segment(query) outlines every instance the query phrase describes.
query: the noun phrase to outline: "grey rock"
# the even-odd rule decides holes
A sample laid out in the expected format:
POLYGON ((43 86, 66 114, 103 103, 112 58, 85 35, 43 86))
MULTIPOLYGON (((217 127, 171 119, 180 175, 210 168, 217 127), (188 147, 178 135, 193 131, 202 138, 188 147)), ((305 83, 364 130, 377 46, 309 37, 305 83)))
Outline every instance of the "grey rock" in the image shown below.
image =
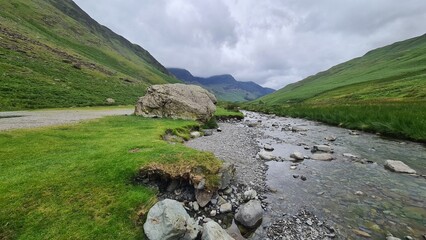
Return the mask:
POLYGON ((201 133, 197 131, 192 132, 190 134, 191 138, 197 138, 201 136, 201 133))
POLYGON ((228 187, 223 190, 223 193, 227 195, 230 195, 232 192, 233 191, 231 187, 228 186, 228 187))
POLYGON ((245 200, 251 200, 256 199, 257 195, 257 192, 255 190, 252 189, 245 191, 243 194, 245 200))
POLYGON ((294 126, 290 129, 294 132, 308 131, 308 129, 304 127, 298 126, 294 126))
POLYGON ((251 122, 253 123, 248 123, 247 126, 250 127, 256 127, 260 124, 256 122, 251 122))
POLYGON ((199 206, 197 202, 193 202, 192 206, 194 211, 197 211, 195 212, 199 211, 199 206))
POLYGON ((330 161, 334 159, 333 155, 332 155, 328 153, 316 153, 311 156, 312 161, 313 160, 328 161, 330 161))
POLYGON ((177 239, 195 239, 197 236, 200 230, 194 219, 191 218, 185 210, 181 203, 170 199, 166 199, 157 203, 149 210, 146 221, 144 225, 144 231, 147 236, 149 240, 177 239))
POLYGON ((153 85, 147 88, 145 96, 141 97, 136 104, 135 111, 135 115, 139 115, 147 117, 166 117, 193 120, 197 120, 205 122, 211 119, 216 109, 215 105, 217 101, 215 96, 206 90, 197 85, 173 84, 164 84, 160 85, 153 85))
POLYGON ((314 152, 324 152, 328 153, 332 151, 331 147, 327 145, 317 145, 313 146, 313 147, 311 151, 314 152))
POLYGON ((349 130, 349 134, 352 135, 359 135, 359 133, 357 131, 353 130, 349 130))
POLYGON ((225 203, 221 205, 220 206, 220 212, 223 213, 231 212, 232 211, 232 207, 231 203, 225 203))
POLYGON ((401 173, 416 174, 416 171, 412 169, 407 165, 401 161, 391 160, 386 160, 385 163, 385 168, 390 170, 391 171, 399 173, 401 173))
POLYGON ((295 151, 297 152, 293 152, 290 156, 292 158, 296 160, 304 160, 304 155, 302 153, 295 151))
POLYGON ((219 126, 219 128, 217 128, 217 132, 222 132, 222 130, 219 126))
POLYGON ((199 204, 200 207, 205 207, 210 201, 213 195, 213 191, 203 190, 198 190, 198 188, 195 192, 195 196, 198 204, 199 204))
POLYGON ((246 227, 251 228, 255 226, 262 218, 263 216, 263 210, 261 206, 261 202, 258 200, 252 200, 248 202, 242 205, 241 205, 239 210, 235 216, 235 220, 236 220, 241 224, 246 227))
POLYGON ((202 240, 233 240, 233 238, 217 223, 213 221, 208 221, 210 222, 205 223, 203 227, 203 229, 202 240))
POLYGON ((336 136, 328 136, 324 138, 325 140, 330 141, 335 141, 337 139, 336 136))
POLYGON ((355 155, 348 153, 343 153, 343 156, 349 158, 354 159, 358 159, 359 157, 355 155))
POLYGON ((365 194, 361 191, 357 191, 356 190, 355 195, 362 196, 365 194))
POLYGON ((275 160, 276 159, 276 155, 275 157, 272 153, 265 151, 260 151, 258 154, 261 159, 263 160, 267 160, 267 161, 271 160, 275 160))
POLYGON ((210 213, 211 218, 212 217, 216 216, 217 212, 216 210, 211 210, 210 213))
POLYGON ((219 196, 218 199, 217 204, 220 205, 227 203, 227 202, 223 197, 219 196))
POLYGON ((264 150, 269 151, 273 151, 274 149, 271 145, 267 144, 264 146, 264 150))

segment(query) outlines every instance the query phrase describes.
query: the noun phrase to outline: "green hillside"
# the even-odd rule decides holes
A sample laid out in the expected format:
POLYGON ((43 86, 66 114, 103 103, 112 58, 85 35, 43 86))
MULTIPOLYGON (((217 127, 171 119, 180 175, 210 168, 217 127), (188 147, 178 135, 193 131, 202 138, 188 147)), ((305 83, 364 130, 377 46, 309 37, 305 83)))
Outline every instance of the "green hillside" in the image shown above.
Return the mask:
POLYGON ((426 35, 399 42, 369 52, 363 56, 338 65, 298 82, 287 86, 271 94, 245 105, 246 109, 274 113, 280 115, 306 118, 344 127, 374 132, 399 138, 406 138, 426 143, 426 35))
POLYGON ((36 108, 81 106, 106 104, 106 98, 114 98, 117 104, 133 104, 139 96, 143 95, 145 88, 149 85, 178 81, 169 75, 166 69, 145 50, 139 46, 131 43, 95 21, 70 0, 16 0, 10 1, 0 0, 0 111, 36 108))
POLYGON ((333 67, 327 71, 321 72, 296 83, 288 85, 284 88, 262 98, 260 100, 269 104, 279 104, 289 102, 317 102, 332 103, 338 101, 343 101, 352 103, 356 102, 371 101, 426 101, 426 35, 415 38, 400 42, 381 48, 371 51, 362 57, 351 60, 333 67))

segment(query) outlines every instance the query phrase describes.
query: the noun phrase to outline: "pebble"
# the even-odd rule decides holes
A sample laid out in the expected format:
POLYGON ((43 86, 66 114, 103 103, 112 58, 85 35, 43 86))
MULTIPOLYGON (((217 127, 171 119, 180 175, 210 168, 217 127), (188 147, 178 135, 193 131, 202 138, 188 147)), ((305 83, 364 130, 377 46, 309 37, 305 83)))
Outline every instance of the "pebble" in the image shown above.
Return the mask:
POLYGON ((362 196, 365 194, 361 191, 357 191, 356 190, 355 195, 362 196))
POLYGON ((356 235, 367 238, 371 238, 371 235, 368 233, 357 229, 353 229, 353 231, 356 235))

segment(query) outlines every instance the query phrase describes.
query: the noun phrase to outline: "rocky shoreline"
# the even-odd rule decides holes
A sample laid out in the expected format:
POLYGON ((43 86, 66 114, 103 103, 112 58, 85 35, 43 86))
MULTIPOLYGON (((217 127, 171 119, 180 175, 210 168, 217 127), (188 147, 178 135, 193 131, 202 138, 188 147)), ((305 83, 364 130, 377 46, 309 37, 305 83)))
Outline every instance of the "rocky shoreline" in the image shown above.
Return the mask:
MULTIPOLYGON (((177 183, 169 182, 160 189, 159 199, 174 199, 179 201, 191 218, 204 228, 214 225, 227 230, 222 233, 235 239, 344 239, 352 237, 394 239, 399 239, 391 236, 391 232, 401 234, 396 231, 383 230, 376 224, 364 225, 360 222, 351 221, 344 212, 330 212, 327 208, 318 209, 318 206, 330 208, 334 203, 339 208, 358 206, 354 203, 372 205, 379 210, 371 210, 375 217, 378 211, 382 211, 385 216, 391 214, 390 210, 380 210, 375 202, 383 199, 380 192, 371 193, 371 189, 364 189, 361 181, 355 181, 355 189, 347 187, 345 183, 330 190, 330 185, 341 183, 343 179, 333 180, 328 171, 329 167, 338 168, 333 172, 347 171, 348 167, 358 169, 380 175, 387 176, 391 171, 403 173, 415 178, 418 183, 423 175, 417 175, 404 164, 399 161, 388 161, 380 168, 376 162, 377 158, 370 159, 346 146, 361 137, 370 137, 358 132, 328 127, 318 123, 301 120, 280 118, 263 114, 246 113, 247 118, 243 121, 236 120, 221 122, 219 130, 208 130, 203 134, 193 134, 193 139, 185 143, 189 147, 204 151, 212 152, 225 162, 224 166, 233 166, 235 170, 235 178, 224 187, 210 195, 200 205, 198 185, 188 186, 177 183), (242 217, 238 216, 241 209, 255 209, 250 202, 256 201, 258 209, 248 215, 254 217, 245 222, 246 227, 241 226, 242 217), (257 212, 263 213, 263 220, 255 223, 259 218, 257 212), (338 194, 339 199, 332 198, 329 194, 338 194), (347 221, 341 224, 341 220, 347 221)), ((207 239, 201 232, 211 232, 209 229, 202 229, 198 238, 207 239)), ((378 224, 384 224, 383 217, 376 220, 378 224)), ((370 147, 371 151, 375 152, 376 148, 370 147)), ((391 219, 388 224, 396 224, 391 219)))
MULTIPOLYGON (((257 123, 238 121, 225 121, 220 123, 221 132, 214 135, 191 140, 185 145, 199 150, 212 152, 219 158, 226 162, 234 164, 236 171, 236 175, 233 184, 239 187, 234 187, 242 196, 249 195, 250 192, 254 192, 255 198, 260 200, 264 211, 267 212, 274 211, 268 206, 267 193, 272 193, 276 191, 275 189, 270 189, 266 183, 266 173, 268 166, 259 154, 262 150, 269 151, 268 146, 264 146, 257 141, 262 134, 257 127, 257 123)), ((337 232, 334 228, 322 222, 315 216, 304 209, 302 209, 295 215, 300 216, 300 219, 294 216, 282 216, 274 219, 266 218, 258 228, 250 231, 243 236, 249 239, 285 239, 284 236, 291 237, 287 239, 329 239, 336 238, 337 232), (307 226, 302 216, 309 216, 311 224, 307 226), (305 224, 308 228, 303 228, 305 224)), ((228 227, 225 223, 222 227, 228 227)), ((222 222, 220 218, 216 220, 222 222)))

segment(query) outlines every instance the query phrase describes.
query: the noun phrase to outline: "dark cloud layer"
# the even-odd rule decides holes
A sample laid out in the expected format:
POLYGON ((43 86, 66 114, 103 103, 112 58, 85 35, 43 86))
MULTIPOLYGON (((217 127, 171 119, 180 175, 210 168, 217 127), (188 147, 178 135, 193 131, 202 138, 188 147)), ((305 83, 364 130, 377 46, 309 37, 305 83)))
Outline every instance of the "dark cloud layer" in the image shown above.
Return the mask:
POLYGON ((185 68, 197 75, 206 76, 224 73, 231 73, 239 80, 256 82, 267 87, 280 88, 289 83, 297 81, 344 61, 360 56, 372 49, 425 33, 426 11, 426 1, 422 0, 325 0, 319 1, 295 0, 136 0, 76 0, 77 4, 102 24, 149 50, 164 66, 185 68))

